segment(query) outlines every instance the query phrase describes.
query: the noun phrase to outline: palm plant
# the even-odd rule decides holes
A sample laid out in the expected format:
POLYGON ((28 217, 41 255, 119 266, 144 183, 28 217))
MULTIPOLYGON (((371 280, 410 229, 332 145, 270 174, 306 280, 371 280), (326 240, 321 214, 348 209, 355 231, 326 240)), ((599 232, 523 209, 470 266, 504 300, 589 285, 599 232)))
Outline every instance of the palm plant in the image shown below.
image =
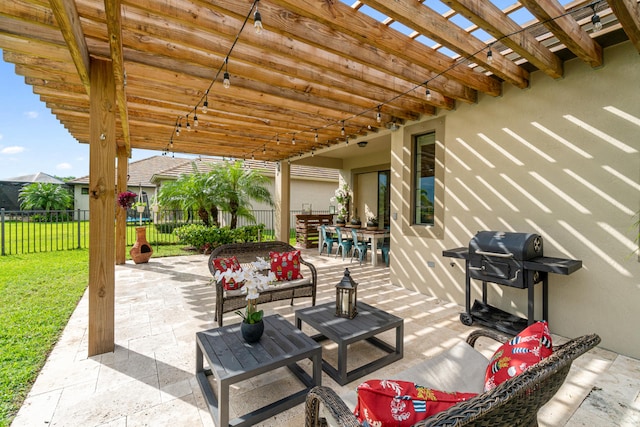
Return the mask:
POLYGON ((33 183, 23 187, 20 191, 18 198, 21 204, 21 209, 65 210, 72 207, 73 197, 69 191, 61 185, 50 183, 33 183))
POLYGON ((256 220, 251 211, 252 206, 250 201, 256 201, 266 203, 273 207, 273 201, 267 185, 269 181, 265 176, 261 175, 258 171, 250 169, 245 169, 240 161, 236 161, 232 163, 227 163, 216 170, 218 182, 218 186, 216 189, 221 198, 220 206, 231 214, 230 228, 235 229, 237 225, 237 221, 239 217, 254 221, 256 220))

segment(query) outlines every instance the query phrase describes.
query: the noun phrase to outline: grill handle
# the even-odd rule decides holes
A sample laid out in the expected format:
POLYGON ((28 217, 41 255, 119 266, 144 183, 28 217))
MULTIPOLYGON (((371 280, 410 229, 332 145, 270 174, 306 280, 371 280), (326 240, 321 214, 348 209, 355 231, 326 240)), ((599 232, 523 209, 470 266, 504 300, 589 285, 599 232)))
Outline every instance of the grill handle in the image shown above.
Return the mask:
POLYGON ((515 256, 511 253, 497 253, 484 251, 480 250, 476 250, 475 253, 481 255, 485 256, 489 256, 501 258, 512 258, 515 256))

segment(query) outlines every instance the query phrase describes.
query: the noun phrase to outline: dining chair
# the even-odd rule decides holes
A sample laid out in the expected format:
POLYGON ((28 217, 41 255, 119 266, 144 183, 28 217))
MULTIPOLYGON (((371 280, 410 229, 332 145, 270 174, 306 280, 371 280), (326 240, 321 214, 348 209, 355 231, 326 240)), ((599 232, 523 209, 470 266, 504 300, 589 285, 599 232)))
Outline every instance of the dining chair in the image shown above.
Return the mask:
POLYGON ((358 235, 355 229, 351 229, 352 234, 353 246, 353 250, 351 260, 352 262, 357 252, 360 264, 361 266, 363 259, 366 259, 366 257, 368 246, 368 242, 363 240, 359 240, 358 235))
POLYGON ((342 235, 342 231, 341 227, 336 227, 336 233, 338 244, 336 255, 336 259, 340 252, 342 252, 342 259, 344 260, 346 254, 350 254, 352 249, 353 241, 349 238, 344 238, 342 235))
POLYGON ((321 255, 325 247, 327 248, 327 255, 331 254, 333 245, 337 240, 333 235, 329 235, 329 234, 326 229, 326 225, 321 225, 322 245, 321 250, 320 248, 320 253, 321 255))

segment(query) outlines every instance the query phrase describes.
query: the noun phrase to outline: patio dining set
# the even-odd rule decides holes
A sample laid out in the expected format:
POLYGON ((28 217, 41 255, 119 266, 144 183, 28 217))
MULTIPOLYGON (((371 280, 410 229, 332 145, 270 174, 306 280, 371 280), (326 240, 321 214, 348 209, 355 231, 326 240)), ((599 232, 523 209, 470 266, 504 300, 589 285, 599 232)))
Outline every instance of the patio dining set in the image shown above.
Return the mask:
POLYGON ((335 257, 342 255, 343 261, 346 256, 350 256, 352 261, 357 258, 360 264, 367 259, 367 253, 371 252, 371 265, 375 267, 377 263, 378 248, 380 251, 385 265, 389 267, 390 245, 390 233, 388 229, 380 229, 358 228, 348 225, 343 226, 333 225, 319 225, 319 233, 318 249, 320 254, 326 251, 327 255, 333 254, 333 245, 336 245, 335 257))

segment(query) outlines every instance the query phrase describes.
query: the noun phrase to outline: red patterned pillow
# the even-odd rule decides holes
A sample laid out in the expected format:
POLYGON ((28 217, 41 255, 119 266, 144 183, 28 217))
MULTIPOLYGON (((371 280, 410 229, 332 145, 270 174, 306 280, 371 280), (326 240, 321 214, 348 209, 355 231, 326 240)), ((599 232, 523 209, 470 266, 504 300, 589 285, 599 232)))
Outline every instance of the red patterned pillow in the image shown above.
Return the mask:
POLYGON ((369 380, 357 386, 357 404, 354 413, 361 424, 374 426, 378 425, 387 426, 410 426, 421 420, 425 419, 458 403, 477 396, 477 393, 469 393, 445 392, 419 386, 412 382, 396 380, 369 380))
MULTIPOLYGON (((239 262, 235 256, 228 258, 215 258, 212 262, 216 270, 222 273, 230 269, 233 271, 241 271, 242 268, 239 262)), ((223 277, 222 280, 222 285, 225 290, 233 290, 240 289, 244 284, 244 282, 236 282, 233 278, 227 279, 223 277)))
POLYGON ((284 281, 302 279, 303 277, 300 272, 300 250, 293 250, 295 251, 281 253, 275 252, 270 252, 271 270, 275 275, 277 281, 284 281))
POLYGON ((492 357, 486 371, 485 380, 485 391, 491 390, 503 382, 521 373, 529 367, 537 363, 552 354, 552 343, 547 321, 540 321, 529 326, 516 336, 498 348, 492 357))

